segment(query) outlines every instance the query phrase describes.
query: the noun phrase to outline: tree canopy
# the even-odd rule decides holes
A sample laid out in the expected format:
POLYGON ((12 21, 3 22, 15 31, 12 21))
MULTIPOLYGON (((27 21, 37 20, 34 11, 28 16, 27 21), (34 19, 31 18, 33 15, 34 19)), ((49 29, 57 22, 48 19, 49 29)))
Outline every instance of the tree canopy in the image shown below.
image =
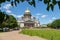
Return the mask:
MULTIPOLYGON (((10 28, 14 28, 18 26, 17 20, 16 20, 14 16, 10 15, 9 14, 9 18, 5 21, 6 27, 10 28)), ((4 23, 4 22, 3 21, 3 23, 4 23)))
POLYGON ((1 12, 0 10, 0 25, 1 25, 3 21, 7 20, 9 16, 6 14, 4 13, 6 12, 1 12))
POLYGON ((54 28, 60 28, 60 19, 57 19, 53 21, 51 25, 53 29, 54 28))
POLYGON ((5 28, 3 27, 12 28, 18 27, 18 25, 17 21, 15 17, 11 15, 7 15, 6 13, 0 11, 0 28, 5 28))
MULTIPOLYGON (((49 10, 51 8, 52 11, 54 10, 54 7, 57 3, 60 10, 60 0, 38 0, 40 2, 40 1, 43 1, 43 3, 47 5, 47 8, 46 9, 49 11, 49 10)), ((19 2, 25 2, 26 1, 28 2, 28 4, 33 5, 35 8, 37 4, 36 4, 36 1, 35 0, 14 0, 14 1, 13 0, 0 0, 0 4, 1 4, 7 1, 10 2, 13 7, 14 5, 17 6, 17 3, 19 3, 19 2)), ((0 5, 1 6, 1 5, 0 5)))
POLYGON ((60 29, 60 19, 58 19, 54 20, 52 23, 48 23, 47 26, 51 28, 60 29))

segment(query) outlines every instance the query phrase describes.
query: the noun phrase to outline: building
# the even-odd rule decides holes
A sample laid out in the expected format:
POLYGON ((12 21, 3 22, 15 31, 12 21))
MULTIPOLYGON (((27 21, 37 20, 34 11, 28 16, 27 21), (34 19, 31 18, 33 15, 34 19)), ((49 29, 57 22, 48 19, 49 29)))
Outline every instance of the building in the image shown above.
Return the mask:
POLYGON ((40 26, 40 27, 47 28, 47 24, 43 24, 41 25, 40 26))
POLYGON ((27 8, 25 11, 24 15, 20 18, 22 19, 18 21, 18 23, 20 26, 21 27, 39 27, 40 26, 40 22, 34 17, 32 16, 29 9, 27 8))

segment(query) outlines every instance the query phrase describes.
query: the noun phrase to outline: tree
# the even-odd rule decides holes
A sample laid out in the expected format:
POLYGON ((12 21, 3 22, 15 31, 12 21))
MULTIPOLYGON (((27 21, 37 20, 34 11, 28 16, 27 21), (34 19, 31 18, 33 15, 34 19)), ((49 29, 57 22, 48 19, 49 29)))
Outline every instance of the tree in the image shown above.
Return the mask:
POLYGON ((48 22, 47 27, 51 28, 51 23, 49 23, 48 22))
POLYGON ((0 12, 0 24, 3 22, 5 15, 3 12, 0 12))
POLYGON ((17 21, 15 17, 11 15, 7 15, 5 12, 1 12, 0 10, 0 28, 5 28, 3 27, 12 28, 18 27, 17 21))
MULTIPOLYGON (((54 8, 54 7, 57 3, 60 10, 60 0, 59 1, 55 0, 37 0, 39 1, 43 1, 45 5, 46 3, 47 7, 46 9, 49 11, 50 7, 53 12, 54 8)), ((29 4, 34 6, 35 8, 36 4, 36 1, 34 0, 13 0, 15 1, 7 0, 0 0, 0 4, 1 4, 7 1, 11 3, 12 7, 13 5, 17 6, 17 3, 27 1, 28 3, 29 4)))
POLYGON ((7 20, 9 16, 6 14, 4 13, 6 12, 1 12, 0 10, 0 27, 1 27, 3 22, 7 20))
POLYGON ((54 28, 59 29, 60 27, 60 19, 56 19, 58 20, 54 20, 51 25, 53 29, 54 28))
POLYGON ((17 21, 14 16, 10 15, 9 16, 9 17, 6 21, 6 27, 10 28, 14 28, 19 26, 18 25, 17 21))

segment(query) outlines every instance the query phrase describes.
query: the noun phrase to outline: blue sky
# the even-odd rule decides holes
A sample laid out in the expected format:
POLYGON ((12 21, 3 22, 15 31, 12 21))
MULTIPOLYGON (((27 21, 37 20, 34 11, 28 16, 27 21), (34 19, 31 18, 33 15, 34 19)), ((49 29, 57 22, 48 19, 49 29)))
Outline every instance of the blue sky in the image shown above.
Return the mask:
POLYGON ((1 8, 0 9, 10 15, 12 15, 16 17, 17 19, 17 17, 20 18, 21 18, 21 17, 24 13, 27 8, 29 9, 32 15, 33 16, 35 16, 38 20, 39 18, 40 24, 46 24, 53 21, 53 20, 58 19, 60 18, 60 11, 57 4, 56 6, 55 4, 54 11, 51 10, 51 8, 48 12, 46 9, 47 5, 46 5, 42 2, 40 2, 36 1, 36 7, 34 7, 30 5, 25 1, 25 2, 22 3, 21 1, 18 5, 17 3, 17 7, 15 6, 12 7, 10 3, 8 2, 3 3, 1 8))

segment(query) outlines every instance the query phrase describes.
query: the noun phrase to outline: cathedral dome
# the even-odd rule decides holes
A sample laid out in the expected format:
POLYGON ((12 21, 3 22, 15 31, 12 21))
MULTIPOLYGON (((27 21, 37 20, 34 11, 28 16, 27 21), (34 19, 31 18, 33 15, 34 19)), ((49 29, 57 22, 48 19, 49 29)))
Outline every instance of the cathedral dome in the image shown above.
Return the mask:
POLYGON ((30 10, 27 8, 25 11, 25 13, 30 13, 30 10))
POLYGON ((29 9, 28 8, 25 10, 24 17, 30 17, 31 19, 31 14, 29 9))

